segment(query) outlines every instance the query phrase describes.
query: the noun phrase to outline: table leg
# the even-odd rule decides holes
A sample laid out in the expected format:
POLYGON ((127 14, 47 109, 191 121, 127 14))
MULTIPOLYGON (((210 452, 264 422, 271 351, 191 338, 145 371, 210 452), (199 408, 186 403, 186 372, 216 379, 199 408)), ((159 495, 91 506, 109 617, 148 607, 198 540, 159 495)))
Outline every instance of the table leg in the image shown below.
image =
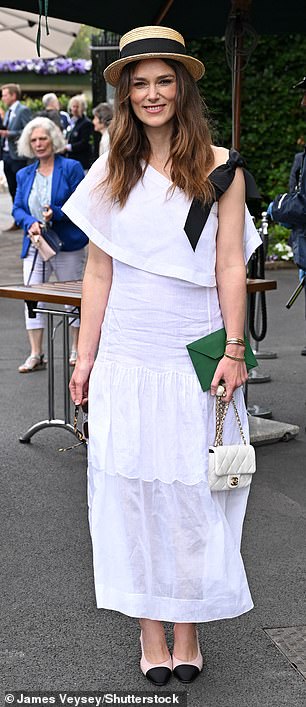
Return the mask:
POLYGON ((53 315, 49 311, 47 315, 48 325, 48 404, 49 420, 54 419, 54 360, 54 339, 55 333, 53 330, 53 315))
POLYGON ((65 424, 70 423, 70 403, 69 382, 70 378, 69 361, 69 319, 66 315, 63 319, 63 373, 64 395, 64 408, 65 424))
MULTIPOLYGON (((244 393, 245 403, 247 410, 248 414, 252 416, 256 416, 268 419, 272 417, 272 411, 268 408, 264 408, 256 404, 252 406, 248 406, 248 387, 250 383, 259 382, 267 382, 270 378, 264 381, 264 377, 257 373, 256 369, 251 369, 249 373, 248 379, 245 385, 244 389, 244 393)), ((250 337, 250 297, 248 294, 247 301, 246 326, 246 334, 249 339, 250 337)))
MULTIPOLYGON (((42 309, 47 314, 48 334, 48 419, 40 421, 29 428, 19 439, 20 443, 29 443, 34 434, 43 429, 53 427, 57 427, 65 429, 74 434, 74 428, 70 421, 70 407, 69 382, 69 319, 70 313, 65 311, 61 311, 42 309), (64 394, 64 419, 59 419, 55 418, 55 396, 54 383, 55 379, 54 362, 54 338, 55 334, 54 323, 54 316, 60 316, 62 320, 63 330, 63 372, 64 394)), ((41 307, 35 311, 42 311, 41 307)))

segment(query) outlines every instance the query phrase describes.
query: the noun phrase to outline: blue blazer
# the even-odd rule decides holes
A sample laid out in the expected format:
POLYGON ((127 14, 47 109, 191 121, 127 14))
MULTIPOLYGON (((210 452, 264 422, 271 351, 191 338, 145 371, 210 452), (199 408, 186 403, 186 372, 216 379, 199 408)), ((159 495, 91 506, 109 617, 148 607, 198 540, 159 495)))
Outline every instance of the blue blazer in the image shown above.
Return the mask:
MULTIPOLYGON (((62 212, 61 207, 73 192, 84 177, 84 172, 80 163, 74 160, 65 158, 60 155, 55 155, 51 194, 51 206, 53 213, 52 226, 62 241, 63 243, 62 251, 72 251, 82 249, 88 242, 88 238, 79 228, 72 223, 66 215, 62 212)), ((35 161, 36 162, 19 170, 16 175, 17 179, 17 189, 12 212, 14 218, 17 224, 21 226, 24 230, 24 235, 21 254, 21 258, 26 257, 31 243, 30 239, 27 235, 29 228, 37 219, 30 214, 28 203, 29 197, 39 162, 35 161)))

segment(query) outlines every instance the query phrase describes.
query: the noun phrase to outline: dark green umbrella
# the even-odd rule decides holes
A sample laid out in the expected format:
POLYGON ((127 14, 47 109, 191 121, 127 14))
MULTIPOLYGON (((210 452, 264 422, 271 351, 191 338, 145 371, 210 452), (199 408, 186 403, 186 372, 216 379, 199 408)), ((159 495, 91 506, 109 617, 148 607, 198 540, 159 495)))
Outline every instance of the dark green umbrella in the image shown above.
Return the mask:
POLYGON ((247 55, 256 45, 256 34, 298 33, 306 28, 306 5, 305 0, 252 0, 120 0, 114 2, 99 3, 95 0, 47 0, 4 0, 3 6, 26 10, 91 25, 122 34, 134 27, 153 24, 161 24, 172 27, 182 33, 187 40, 210 36, 225 36, 227 53, 232 69, 232 111, 233 119, 232 144, 239 149, 240 139, 241 73, 247 55))
MULTIPOLYGON (((49 0, 47 13, 51 16, 83 23, 109 30, 122 34, 134 27, 149 24, 161 24, 168 25, 182 32, 185 38, 190 39, 200 38, 204 36, 220 36, 224 35, 232 5, 231 0, 118 0, 114 2, 99 3, 95 0, 49 0)), ((304 29, 306 22, 306 10, 305 0, 243 0, 239 2, 233 2, 234 6, 250 7, 249 21, 258 34, 297 33, 304 29)), ((35 12, 39 12, 39 0, 4 0, 0 5, 35 12)), ((44 10, 45 0, 41 1, 44 10)))

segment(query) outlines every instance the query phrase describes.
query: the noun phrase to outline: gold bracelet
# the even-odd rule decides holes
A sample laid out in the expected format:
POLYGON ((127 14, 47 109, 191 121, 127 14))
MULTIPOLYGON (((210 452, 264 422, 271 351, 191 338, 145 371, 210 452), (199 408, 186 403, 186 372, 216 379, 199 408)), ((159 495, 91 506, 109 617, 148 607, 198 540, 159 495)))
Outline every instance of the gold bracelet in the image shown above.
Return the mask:
POLYGON ((238 361, 244 361, 244 357, 242 358, 238 357, 228 354, 225 352, 224 355, 226 357, 233 360, 238 361))
POLYGON ((225 345, 231 344, 235 344, 240 345, 245 347, 245 341, 243 340, 244 339, 238 338, 233 337, 226 340, 226 344, 225 345))

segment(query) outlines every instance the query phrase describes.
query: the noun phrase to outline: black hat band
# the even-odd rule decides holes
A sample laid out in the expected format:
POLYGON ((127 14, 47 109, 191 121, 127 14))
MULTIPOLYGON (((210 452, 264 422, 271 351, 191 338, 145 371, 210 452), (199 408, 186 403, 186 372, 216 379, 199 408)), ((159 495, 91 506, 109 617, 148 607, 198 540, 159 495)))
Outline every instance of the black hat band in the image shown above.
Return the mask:
POLYGON ((186 55, 186 50, 183 44, 174 40, 163 38, 153 38, 149 39, 145 38, 126 44, 123 48, 120 54, 121 59, 143 54, 158 53, 173 54, 186 55))

